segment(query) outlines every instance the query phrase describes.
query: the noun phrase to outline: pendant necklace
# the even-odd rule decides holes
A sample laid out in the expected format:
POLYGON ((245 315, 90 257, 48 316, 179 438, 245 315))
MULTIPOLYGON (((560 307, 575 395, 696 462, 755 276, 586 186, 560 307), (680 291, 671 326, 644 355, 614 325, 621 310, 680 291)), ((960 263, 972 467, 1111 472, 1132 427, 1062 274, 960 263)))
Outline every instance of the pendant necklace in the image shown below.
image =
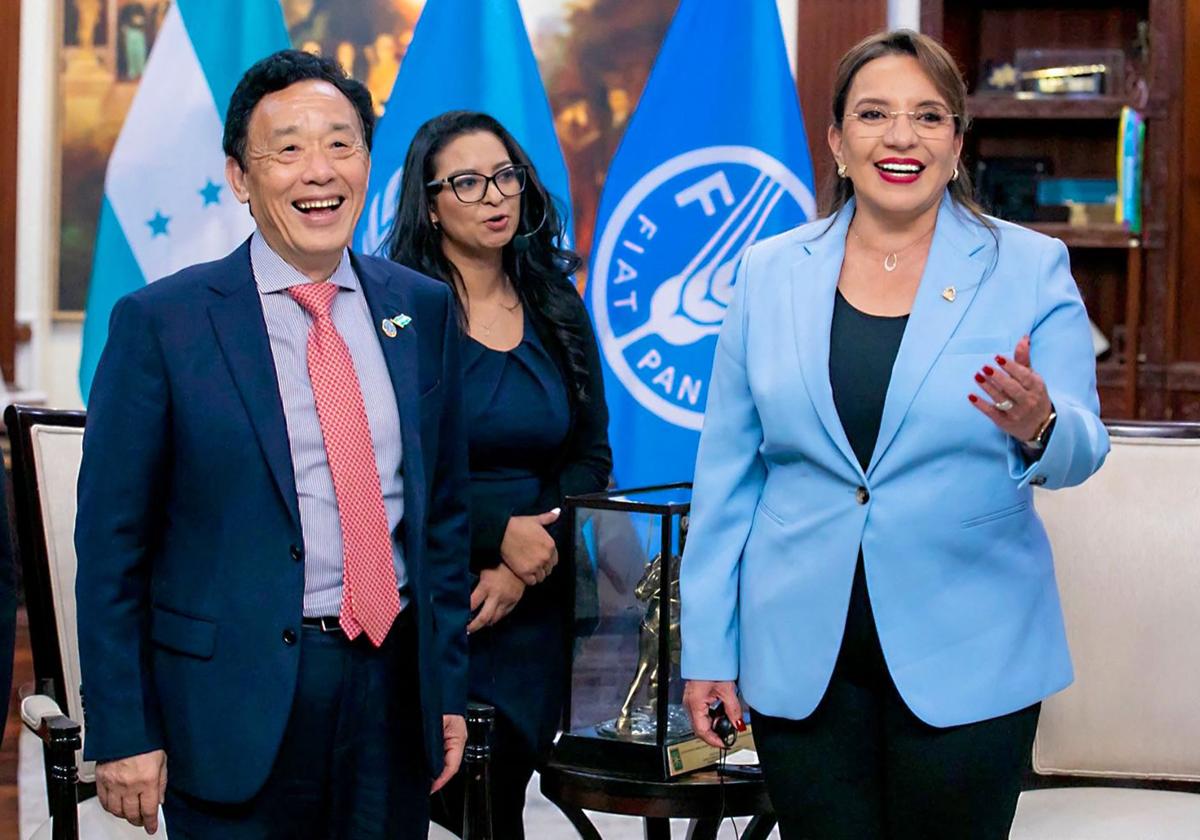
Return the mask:
POLYGON ((486 324, 481 324, 480 328, 486 336, 490 336, 492 328, 505 313, 511 314, 521 305, 521 301, 518 295, 516 302, 510 306, 499 302, 497 314, 486 324))
MULTIPOLYGON (((898 257, 919 243, 927 237, 933 232, 934 228, 931 228, 915 240, 909 244, 900 249, 887 253, 883 260, 882 264, 885 271, 890 273, 895 271, 898 265, 898 257)), ((859 243, 869 250, 876 250, 866 245, 866 244, 853 228, 849 228, 851 233, 859 243)))

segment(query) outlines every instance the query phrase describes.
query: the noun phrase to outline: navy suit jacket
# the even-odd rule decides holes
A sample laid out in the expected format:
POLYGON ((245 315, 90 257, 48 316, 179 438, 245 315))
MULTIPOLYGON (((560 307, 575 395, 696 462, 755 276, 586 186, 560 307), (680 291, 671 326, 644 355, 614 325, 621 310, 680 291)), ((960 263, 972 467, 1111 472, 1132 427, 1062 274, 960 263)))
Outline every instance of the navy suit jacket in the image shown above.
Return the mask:
MULTIPOLYGON (((288 436, 271 350, 246 243, 223 260, 186 269, 119 300, 91 392, 81 468, 76 531, 78 616, 86 727, 85 757, 97 760, 116 759, 161 748, 167 751, 172 785, 191 795, 219 802, 247 801, 263 786, 279 748, 297 683, 304 584, 303 541, 288 436)), ((375 324, 403 312, 413 320, 392 338, 378 335, 396 395, 403 445, 404 518, 394 538, 402 540, 418 628, 425 757, 431 777, 442 769, 442 714, 463 714, 466 700, 469 542, 467 469, 457 323, 448 286, 387 261, 351 255, 375 324)))

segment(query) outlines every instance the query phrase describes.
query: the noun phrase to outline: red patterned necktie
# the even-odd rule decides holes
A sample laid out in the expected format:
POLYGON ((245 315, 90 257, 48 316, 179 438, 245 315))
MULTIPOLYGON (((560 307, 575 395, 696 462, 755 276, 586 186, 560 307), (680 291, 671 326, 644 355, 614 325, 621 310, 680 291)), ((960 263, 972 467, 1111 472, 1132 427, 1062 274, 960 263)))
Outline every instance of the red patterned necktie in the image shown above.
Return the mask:
POLYGON ((363 631, 375 646, 381 645, 400 610, 391 539, 363 397, 349 349, 333 324, 331 306, 339 287, 330 281, 293 286, 286 290, 313 318, 307 344, 307 364, 323 439, 333 482, 343 541, 343 588, 339 623, 348 638, 354 639, 363 631))

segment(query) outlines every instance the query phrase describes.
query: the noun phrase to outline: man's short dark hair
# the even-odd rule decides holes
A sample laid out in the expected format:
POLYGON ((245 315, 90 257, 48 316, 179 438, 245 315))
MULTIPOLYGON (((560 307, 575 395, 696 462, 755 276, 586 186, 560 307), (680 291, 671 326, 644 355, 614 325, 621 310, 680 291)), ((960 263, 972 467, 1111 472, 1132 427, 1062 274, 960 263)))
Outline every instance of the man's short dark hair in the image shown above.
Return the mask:
POLYGON ((226 155, 235 158, 244 172, 248 126, 253 110, 265 96, 285 89, 296 83, 308 80, 326 81, 338 89, 351 102, 358 114, 362 125, 364 142, 368 152, 371 148, 375 117, 370 93, 363 84, 347 75, 334 59, 292 49, 279 51, 261 60, 248 69, 239 82, 231 97, 224 126, 223 148, 226 155))

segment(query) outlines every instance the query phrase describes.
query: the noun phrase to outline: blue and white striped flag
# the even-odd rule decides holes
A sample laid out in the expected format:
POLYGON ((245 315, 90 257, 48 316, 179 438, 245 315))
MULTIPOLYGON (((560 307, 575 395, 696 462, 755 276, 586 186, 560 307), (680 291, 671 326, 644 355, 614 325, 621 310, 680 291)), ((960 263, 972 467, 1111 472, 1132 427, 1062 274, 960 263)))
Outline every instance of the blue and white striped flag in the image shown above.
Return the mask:
POLYGON ((738 259, 754 241, 788 229, 815 215, 812 173, 802 118, 774 0, 682 0, 607 176, 598 216, 586 297, 602 350, 616 481, 622 487, 691 480, 718 331, 730 300, 738 259))
POLYGON ((241 75, 255 61, 290 44, 278 0, 175 0, 162 23, 137 92, 108 163, 84 327, 80 375, 81 394, 86 402, 98 359, 107 338, 109 316, 114 303, 125 294, 192 264, 217 259, 235 248, 255 227, 247 210, 231 194, 225 182, 221 140, 228 101, 241 75))

